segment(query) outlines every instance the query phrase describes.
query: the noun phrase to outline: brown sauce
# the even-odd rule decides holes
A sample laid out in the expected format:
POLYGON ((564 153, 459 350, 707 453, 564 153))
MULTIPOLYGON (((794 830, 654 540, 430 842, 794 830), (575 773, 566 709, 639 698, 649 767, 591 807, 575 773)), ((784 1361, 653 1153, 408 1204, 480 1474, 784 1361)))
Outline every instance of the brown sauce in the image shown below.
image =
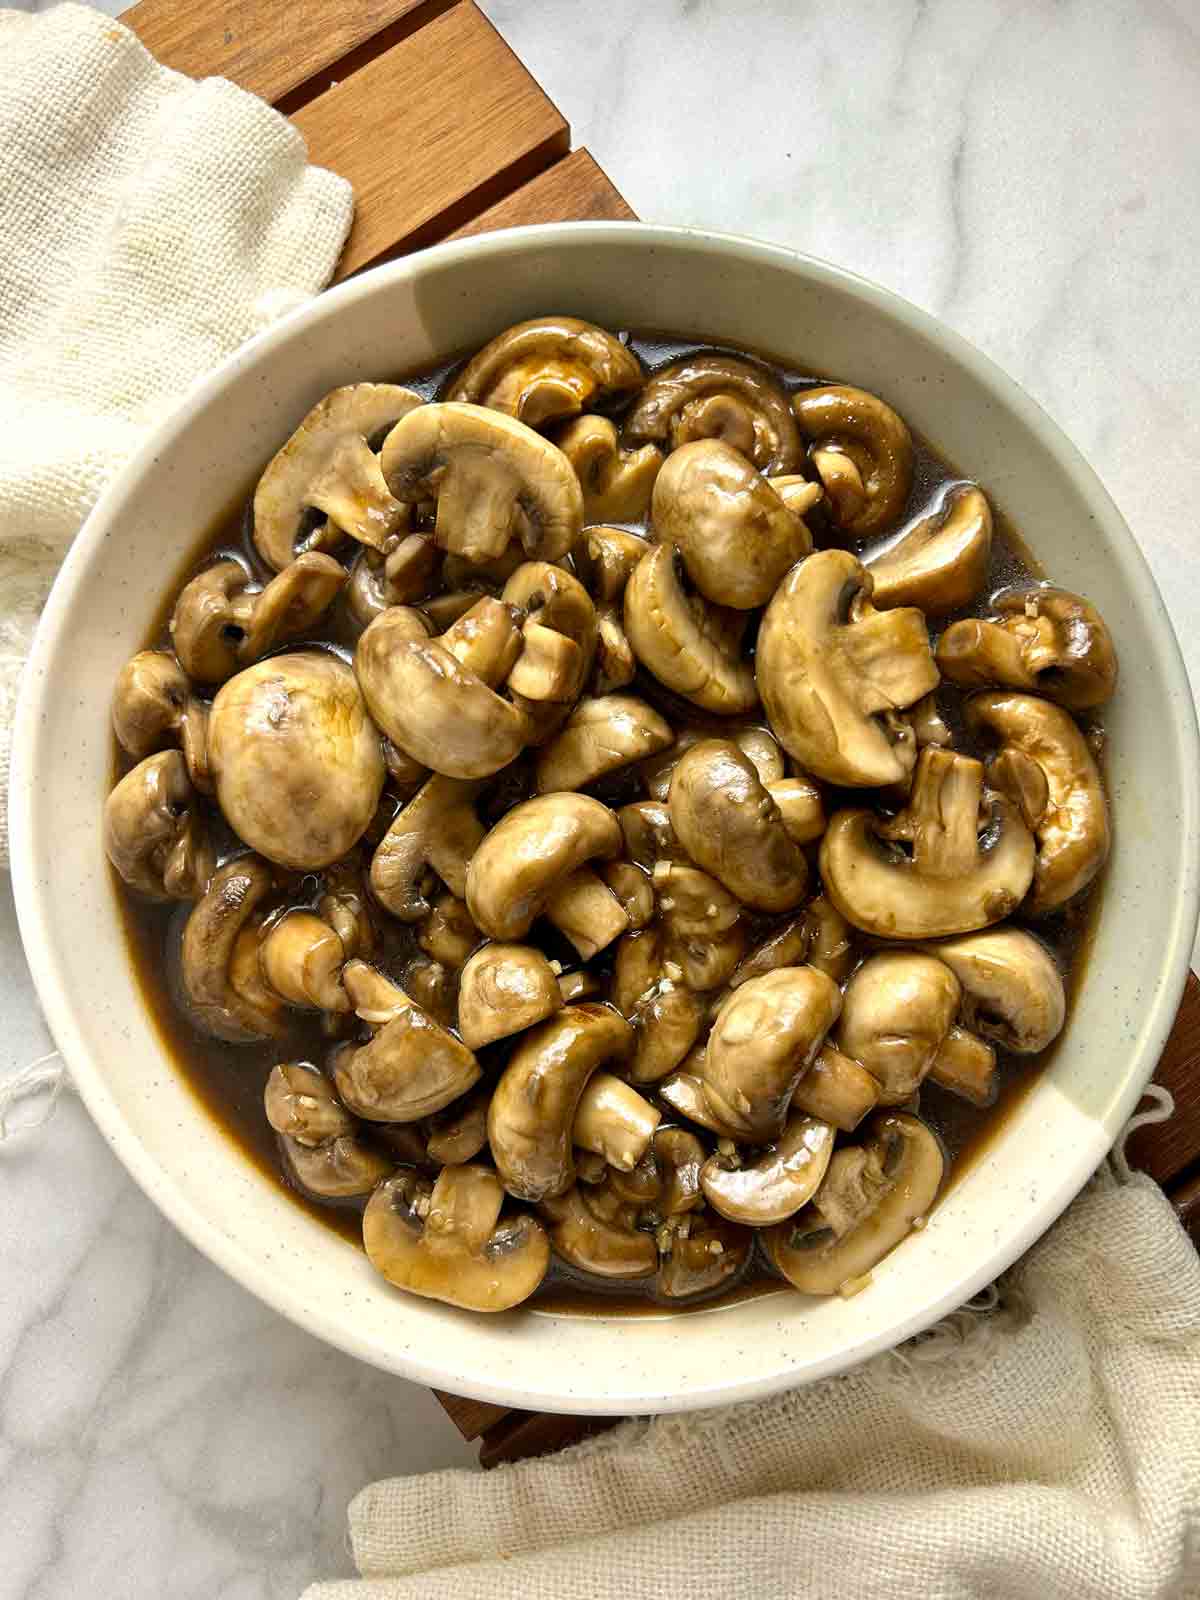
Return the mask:
MULTIPOLYGON (((320 1066, 332 1042, 314 1015, 294 1011, 293 1033, 286 1039, 238 1046, 213 1039, 190 1024, 179 1003, 178 951, 188 906, 152 904, 127 891, 113 873, 127 941, 141 996, 160 1036, 163 1051, 211 1117, 242 1154, 310 1215, 361 1249, 361 1201, 321 1201, 296 1188, 281 1171, 278 1144, 263 1112, 263 1088, 273 1064, 304 1059, 320 1066)), ((588 1278, 558 1260, 529 1306, 549 1312, 599 1316, 687 1311, 776 1292, 782 1285, 757 1247, 741 1280, 714 1297, 685 1303, 659 1300, 643 1282, 610 1283, 588 1278)), ((1036 1058, 1000 1055, 999 1092, 995 1104, 981 1110, 927 1082, 921 1093, 921 1114, 940 1135, 952 1158, 946 1191, 962 1178, 1033 1089, 1062 1040, 1036 1058)), ((179 591, 194 572, 220 558, 235 557, 263 583, 271 576, 252 545, 248 509, 255 485, 249 483, 217 527, 202 531, 182 556, 143 647, 169 648, 167 625, 179 591)), ((1053 949, 1066 976, 1069 1016, 1084 976, 1102 894, 1103 875, 1063 913, 1037 922, 1033 930, 1053 949)), ((980 603, 952 616, 986 612, 990 596, 1011 584, 1042 580, 1047 575, 985 483, 995 522, 991 566, 980 603)), ((789 392, 836 380, 780 364, 743 347, 652 333, 627 337, 649 372, 690 351, 722 351, 761 360, 789 392)), ((914 479, 901 526, 937 506, 947 487, 969 479, 914 432, 914 479)), ((356 636, 339 603, 316 642, 347 655, 356 636)), ((415 949, 412 931, 381 917, 388 924, 382 965, 393 970, 415 949)), ((457 360, 417 376, 402 375, 398 380, 429 398, 437 397, 460 364, 457 360)), ((960 692, 944 684, 938 691, 939 705, 955 733, 955 748, 974 754, 956 713, 960 692)), ((665 691, 641 674, 636 689, 664 703, 665 691)), ((134 763, 114 744, 114 782, 134 763)), ((608 803, 620 804, 641 794, 597 790, 608 803)), ((896 540, 893 531, 875 544, 851 546, 859 556, 896 540)), ((226 829, 228 855, 242 848, 226 829)), ((503 1063, 502 1047, 493 1055, 492 1072, 503 1063)), ((603 952, 594 967, 607 971, 603 952)), ((293 650, 305 641, 292 639, 285 648, 293 650)), ((688 1124, 708 1144, 710 1136, 688 1124)))

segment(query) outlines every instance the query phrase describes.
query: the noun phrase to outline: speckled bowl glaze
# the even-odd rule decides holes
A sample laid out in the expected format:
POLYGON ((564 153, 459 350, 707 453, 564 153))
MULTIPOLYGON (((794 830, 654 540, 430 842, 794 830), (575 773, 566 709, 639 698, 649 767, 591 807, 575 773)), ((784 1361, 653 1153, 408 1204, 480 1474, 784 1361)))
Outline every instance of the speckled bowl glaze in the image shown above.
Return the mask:
POLYGON ((1146 564, 1102 485, 1052 422, 1017 386, 963 340, 888 292, 814 259, 739 238, 625 223, 544 226, 447 245, 370 273, 324 295, 244 348, 190 394, 109 488, 76 541, 47 606, 20 705, 12 799, 14 873, 22 931, 47 1020, 97 1125, 143 1189, 199 1248, 265 1301, 321 1338, 409 1379, 515 1406, 597 1414, 678 1410, 759 1396, 843 1369, 921 1329, 986 1285, 1052 1223, 1101 1160, 1154 1068, 1181 995, 1196 917, 1200 848, 1200 762, 1194 709, 1177 644, 1146 564), (1058 582, 1087 593, 1105 614, 1122 654, 1122 687, 1106 718, 1111 733, 1110 792, 1117 840, 1086 980, 1054 1062, 920 1233, 905 1242, 854 1300, 811 1301, 787 1290, 712 1310, 621 1319, 520 1312, 487 1320, 391 1290, 352 1246, 314 1222, 238 1155, 176 1074, 138 997, 99 836, 110 765, 108 699, 118 668, 138 646, 188 547, 245 493, 273 451, 320 395, 339 383, 400 376, 483 341, 511 322, 553 309, 610 325, 681 330, 757 348, 879 390, 1013 517, 1058 582))

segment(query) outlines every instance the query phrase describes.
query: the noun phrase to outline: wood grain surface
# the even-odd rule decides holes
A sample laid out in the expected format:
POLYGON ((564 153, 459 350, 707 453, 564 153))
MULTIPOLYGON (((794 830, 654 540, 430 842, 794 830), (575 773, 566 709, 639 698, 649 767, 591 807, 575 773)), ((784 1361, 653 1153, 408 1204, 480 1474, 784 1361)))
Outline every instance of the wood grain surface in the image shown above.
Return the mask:
POLYGON ((456 230, 449 236, 457 238, 529 224, 568 220, 636 220, 636 215, 587 150, 579 148, 456 230))

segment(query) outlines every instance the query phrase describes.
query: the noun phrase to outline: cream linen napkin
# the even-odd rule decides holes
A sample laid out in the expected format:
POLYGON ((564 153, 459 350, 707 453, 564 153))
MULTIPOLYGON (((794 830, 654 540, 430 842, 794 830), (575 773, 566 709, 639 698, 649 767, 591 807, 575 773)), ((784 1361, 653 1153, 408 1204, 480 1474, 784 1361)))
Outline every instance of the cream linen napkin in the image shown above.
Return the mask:
POLYGON ((304 142, 292 126, 264 103, 221 79, 193 82, 158 65, 125 27, 81 6, 65 5, 38 15, 0 9, 0 866, 8 864, 7 795, 11 730, 21 669, 56 568, 101 489, 152 426, 222 357, 329 280, 351 221, 354 199, 344 179, 307 165, 304 142))
POLYGON ((1001 1282, 993 1310, 960 1313, 932 1333, 851 1372, 757 1405, 632 1423, 566 1453, 481 1474, 458 1470, 383 1482, 364 1490, 350 1506, 351 1541, 362 1579, 315 1585, 304 1600, 644 1600, 735 1600, 785 1596, 830 1600, 881 1595, 898 1600, 1193 1600, 1200 1596, 1200 1262, 1161 1192, 1145 1177, 1120 1184, 1107 1166, 1049 1235, 1001 1282))

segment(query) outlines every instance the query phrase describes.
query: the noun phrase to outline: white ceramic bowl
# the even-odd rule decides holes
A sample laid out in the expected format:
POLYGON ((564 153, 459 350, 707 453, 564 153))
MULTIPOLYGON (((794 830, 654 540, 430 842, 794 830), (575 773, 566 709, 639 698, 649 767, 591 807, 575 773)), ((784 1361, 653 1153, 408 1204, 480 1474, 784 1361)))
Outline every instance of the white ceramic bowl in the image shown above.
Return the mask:
POLYGON ((602 1414, 683 1409, 766 1394, 844 1368, 918 1331, 980 1289, 1043 1232, 1098 1165, 1150 1076, 1178 1006, 1195 924, 1200 853, 1200 759, 1193 702, 1170 624, 1143 558, 1098 480, 1050 419, 987 359, 929 317, 881 289, 816 260, 737 238, 623 223, 546 226, 444 246, 368 274, 324 295, 244 348, 191 393, 112 484, 76 541, 47 606, 21 700, 12 796, 13 866, 22 933, 48 1022, 94 1119, 136 1181, 197 1246, 263 1300, 325 1340, 407 1378, 510 1405, 602 1414), (100 816, 110 768, 109 694, 119 667, 144 640, 148 623, 196 535, 228 511, 310 405, 338 383, 403 376, 540 311, 568 311, 607 325, 677 330, 752 347, 881 391, 960 468, 975 476, 1024 532, 1057 581, 1090 595, 1108 620, 1122 656, 1121 690, 1105 716, 1111 736, 1110 791, 1117 841, 1086 981, 1052 1065, 920 1234, 905 1242, 854 1300, 812 1301, 787 1290, 722 1309, 621 1319, 518 1313, 487 1320, 390 1290, 356 1249, 306 1216, 240 1156, 172 1069, 137 994, 100 845, 100 816))

